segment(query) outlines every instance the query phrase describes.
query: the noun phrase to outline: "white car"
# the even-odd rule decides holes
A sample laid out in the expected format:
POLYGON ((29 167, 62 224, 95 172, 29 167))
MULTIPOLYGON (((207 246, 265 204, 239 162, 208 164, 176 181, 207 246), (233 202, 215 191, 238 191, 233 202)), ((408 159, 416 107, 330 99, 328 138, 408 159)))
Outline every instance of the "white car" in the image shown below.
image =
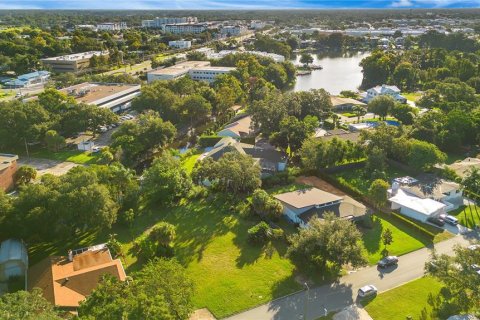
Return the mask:
POLYGON ((367 297, 369 296, 376 295, 378 290, 377 289, 375 286, 371 285, 366 285, 358 290, 358 296, 361 298, 367 297))
POLYGON ((93 147, 91 152, 93 153, 97 153, 101 151, 101 148, 97 146, 95 146, 93 147))
POLYGON ((458 225, 458 219, 450 215, 447 215, 445 218, 445 222, 449 224, 454 226, 458 225))

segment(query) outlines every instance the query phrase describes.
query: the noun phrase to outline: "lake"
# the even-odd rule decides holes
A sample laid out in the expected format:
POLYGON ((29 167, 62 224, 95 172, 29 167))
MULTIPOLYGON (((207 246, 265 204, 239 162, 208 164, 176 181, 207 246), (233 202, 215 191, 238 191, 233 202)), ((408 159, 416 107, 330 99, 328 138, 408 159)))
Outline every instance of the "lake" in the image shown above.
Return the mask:
MULTIPOLYGON (((311 75, 297 76, 296 84, 293 91, 306 91, 312 89, 324 89, 333 95, 338 95, 343 90, 351 90, 356 91, 362 82, 362 69, 359 65, 362 59, 370 55, 370 52, 343 53, 340 52, 336 53, 328 53, 312 54, 314 60, 313 64, 322 66, 323 70, 313 70, 311 75)), ((300 65, 300 54, 290 61, 296 65, 300 65)))

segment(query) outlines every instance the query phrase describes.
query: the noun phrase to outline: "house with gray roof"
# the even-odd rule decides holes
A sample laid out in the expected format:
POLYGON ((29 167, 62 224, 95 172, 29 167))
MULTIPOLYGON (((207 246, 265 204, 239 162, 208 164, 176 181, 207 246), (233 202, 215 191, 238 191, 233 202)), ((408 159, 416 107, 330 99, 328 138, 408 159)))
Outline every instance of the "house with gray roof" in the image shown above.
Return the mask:
POLYGON ((307 227, 310 220, 314 217, 322 219, 326 212, 333 212, 339 218, 351 220, 355 220, 365 215, 368 209, 362 204, 349 197, 343 197, 313 187, 310 188, 288 192, 273 196, 282 203, 284 214, 291 222, 299 224, 300 227, 307 227))
POLYGON ((231 137, 225 137, 218 141, 214 146, 203 158, 212 158, 215 162, 222 157, 225 153, 231 152, 235 152, 252 156, 253 159, 258 162, 262 170, 262 176, 264 176, 285 170, 287 162, 287 157, 284 153, 272 148, 267 148, 239 142, 231 137))

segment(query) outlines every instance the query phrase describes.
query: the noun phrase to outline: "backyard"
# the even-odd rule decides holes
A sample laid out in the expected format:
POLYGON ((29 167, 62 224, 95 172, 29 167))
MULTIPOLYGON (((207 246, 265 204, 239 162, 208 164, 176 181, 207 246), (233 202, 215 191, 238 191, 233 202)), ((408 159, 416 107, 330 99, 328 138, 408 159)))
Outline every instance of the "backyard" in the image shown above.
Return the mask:
MULTIPOLYGON (((334 178, 355 188, 363 194, 367 194, 371 184, 375 180, 366 174, 364 168, 359 168, 355 169, 352 169, 339 172, 332 175, 334 178)), ((399 168, 391 166, 388 166, 386 172, 386 179, 387 183, 396 177, 401 177, 409 174, 399 168)))
POLYGON ((365 308, 371 317, 375 320, 387 319, 392 320, 405 320, 410 316, 414 319, 419 319, 423 309, 426 308, 427 312, 431 311, 428 300, 430 294, 437 294, 442 287, 441 283, 430 277, 425 277, 413 281, 396 288, 380 294, 373 299, 366 303, 365 308))

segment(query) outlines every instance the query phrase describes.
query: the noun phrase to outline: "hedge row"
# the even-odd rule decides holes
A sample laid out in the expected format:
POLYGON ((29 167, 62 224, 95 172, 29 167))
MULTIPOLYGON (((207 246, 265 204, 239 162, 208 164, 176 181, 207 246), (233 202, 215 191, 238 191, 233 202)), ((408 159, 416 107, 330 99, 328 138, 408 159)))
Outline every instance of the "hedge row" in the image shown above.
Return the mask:
POLYGON ((209 147, 213 147, 216 143, 222 139, 222 137, 218 136, 214 135, 216 136, 201 136, 199 139, 199 143, 200 147, 204 148, 209 147))

